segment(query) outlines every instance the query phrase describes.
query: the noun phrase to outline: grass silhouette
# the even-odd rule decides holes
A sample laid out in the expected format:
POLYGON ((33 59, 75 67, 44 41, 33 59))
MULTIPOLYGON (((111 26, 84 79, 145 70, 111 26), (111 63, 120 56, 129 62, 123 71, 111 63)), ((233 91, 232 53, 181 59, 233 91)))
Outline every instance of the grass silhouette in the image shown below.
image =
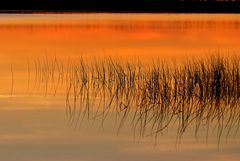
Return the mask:
POLYGON ((194 136, 198 136, 199 129, 205 128, 207 132, 206 136, 208 137, 209 130, 215 130, 217 134, 218 143, 224 133, 227 136, 232 135, 236 136, 240 122, 240 110, 239 106, 240 94, 240 65, 238 57, 233 59, 214 55, 205 59, 192 59, 180 65, 171 65, 166 62, 156 62, 151 64, 145 65, 139 61, 135 62, 130 62, 109 58, 103 60, 87 61, 82 58, 74 62, 70 60, 66 68, 57 58, 37 60, 35 62, 35 81, 42 83, 47 94, 49 84, 55 84, 53 89, 55 94, 60 84, 65 84, 66 90, 66 112, 72 126, 76 128, 81 125, 82 121, 86 119, 90 121, 100 119, 103 125, 107 117, 114 112, 118 120, 118 133, 127 121, 133 125, 134 132, 142 137, 150 135, 157 139, 161 133, 172 125, 177 125, 177 141, 180 141, 182 136, 189 126, 194 127, 194 136))

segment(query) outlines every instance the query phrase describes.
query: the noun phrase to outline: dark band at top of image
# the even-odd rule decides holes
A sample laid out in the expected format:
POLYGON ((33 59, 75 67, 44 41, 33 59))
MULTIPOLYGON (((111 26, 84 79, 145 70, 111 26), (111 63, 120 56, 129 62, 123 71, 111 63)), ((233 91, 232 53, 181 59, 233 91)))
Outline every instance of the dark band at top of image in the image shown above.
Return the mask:
POLYGON ((57 13, 64 12, 116 12, 141 13, 145 12, 152 13, 240 13, 240 0, 117 0, 113 1, 105 0, 90 0, 86 1, 78 0, 20 0, 10 0, 8 1, 2 1, 0 5, 0 13, 27 13, 50 12, 57 13))

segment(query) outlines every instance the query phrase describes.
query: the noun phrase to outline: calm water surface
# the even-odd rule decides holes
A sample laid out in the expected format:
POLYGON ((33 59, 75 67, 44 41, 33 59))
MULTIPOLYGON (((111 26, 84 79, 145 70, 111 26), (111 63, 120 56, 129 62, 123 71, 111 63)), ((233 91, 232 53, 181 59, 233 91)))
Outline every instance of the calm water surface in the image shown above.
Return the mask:
POLYGON ((240 138, 238 133, 227 137, 223 136, 219 144, 214 130, 209 133, 208 139, 206 139, 206 129, 200 129, 198 138, 194 137, 193 129, 189 128, 183 136, 180 143, 176 143, 176 126, 171 126, 159 136, 157 142, 154 137, 148 137, 140 138, 134 134, 132 125, 127 122, 119 133, 115 117, 116 114, 111 114, 105 121, 103 125, 100 120, 92 121, 83 120, 82 124, 71 123, 66 115, 66 98, 64 85, 58 87, 56 94, 52 88, 47 91, 37 84, 35 80, 34 64, 35 60, 49 60, 56 57, 65 67, 68 62, 82 58, 89 60, 103 59, 109 57, 118 58, 132 62, 138 59, 147 63, 152 63, 153 58, 173 62, 182 62, 189 58, 202 58, 212 54, 219 54, 227 57, 238 56, 240 52, 240 16, 236 15, 180 14, 72 14, 66 15, 62 14, 12 15, 2 14, 0 18, 0 71, 1 75, 0 82, 0 160, 9 161, 104 161, 122 160, 131 161, 137 160, 141 161, 172 161, 176 160, 183 161, 199 160, 212 161, 238 161, 240 157, 239 151, 240 147, 240 138))

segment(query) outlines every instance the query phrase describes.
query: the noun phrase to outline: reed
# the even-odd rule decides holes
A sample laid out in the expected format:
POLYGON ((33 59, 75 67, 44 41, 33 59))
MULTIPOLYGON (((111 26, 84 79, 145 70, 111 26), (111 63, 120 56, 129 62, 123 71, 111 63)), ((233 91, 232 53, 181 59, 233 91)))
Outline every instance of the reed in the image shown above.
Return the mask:
MULTIPOLYGON (((192 59, 181 65, 177 65, 173 66, 166 62, 156 62, 149 65, 144 65, 140 61, 131 63, 110 58, 102 60, 97 60, 89 62, 82 58, 78 61, 73 62, 69 62, 65 69, 63 63, 54 58, 51 66, 49 59, 39 60, 35 60, 36 76, 35 80, 44 84, 45 89, 45 93, 47 93, 49 82, 56 83, 54 77, 58 77, 58 83, 62 81, 66 88, 66 107, 68 116, 72 125, 76 127, 80 126, 81 122, 86 118, 90 121, 92 120, 101 119, 103 124, 106 119, 110 114, 115 113, 119 126, 118 130, 119 132, 126 121, 133 125, 135 133, 142 137, 149 135, 156 137, 171 125, 177 125, 177 140, 180 140, 182 136, 190 126, 195 128, 194 134, 197 138, 199 129, 206 128, 207 136, 210 129, 216 130, 218 142, 224 132, 227 136, 231 135, 236 135, 240 122, 240 110, 239 106, 240 94, 240 82, 239 59, 234 59, 217 56, 212 56, 205 59, 192 59)), ((56 89, 59 85, 54 88, 56 94, 56 89)))

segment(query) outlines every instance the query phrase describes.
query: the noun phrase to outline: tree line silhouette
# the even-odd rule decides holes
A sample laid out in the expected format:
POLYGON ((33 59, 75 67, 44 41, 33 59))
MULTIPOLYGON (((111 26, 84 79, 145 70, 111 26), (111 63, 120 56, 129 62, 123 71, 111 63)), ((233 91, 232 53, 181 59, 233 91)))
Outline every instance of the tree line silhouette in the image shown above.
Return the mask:
POLYGON ((87 12, 160 12, 183 13, 217 13, 221 12, 226 13, 240 13, 240 0, 150 0, 152 1, 146 0, 94 0, 83 1, 81 0, 20 0, 9 0, 4 2, 2 2, 0 6, 0 12, 34 12, 38 11, 40 12, 48 11, 71 12, 80 12, 78 11, 87 12))

